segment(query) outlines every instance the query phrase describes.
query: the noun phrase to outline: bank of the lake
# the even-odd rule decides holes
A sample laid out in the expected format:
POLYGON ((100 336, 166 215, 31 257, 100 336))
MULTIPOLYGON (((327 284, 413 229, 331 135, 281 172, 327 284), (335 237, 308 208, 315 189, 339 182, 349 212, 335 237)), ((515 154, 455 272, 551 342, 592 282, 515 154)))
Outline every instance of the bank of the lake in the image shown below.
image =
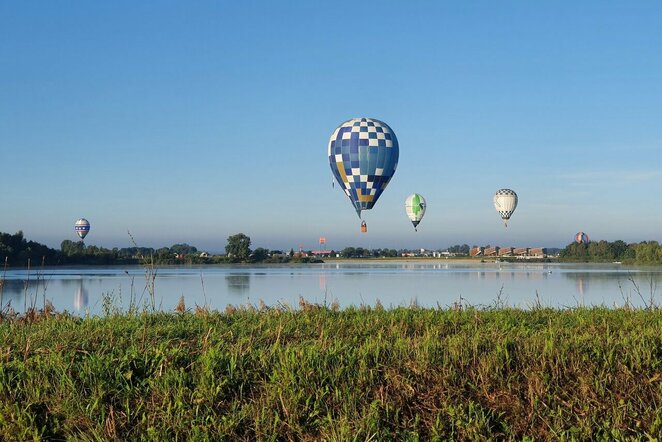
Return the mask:
POLYGON ((121 314, 84 318, 59 315, 5 319, 0 325, 0 440, 63 439, 142 440, 348 440, 524 438, 620 439, 635 436, 658 438, 662 435, 662 312, 658 309, 486 309, 350 308, 338 311, 304 303, 297 309, 229 309, 223 313, 203 310, 167 313, 121 314))

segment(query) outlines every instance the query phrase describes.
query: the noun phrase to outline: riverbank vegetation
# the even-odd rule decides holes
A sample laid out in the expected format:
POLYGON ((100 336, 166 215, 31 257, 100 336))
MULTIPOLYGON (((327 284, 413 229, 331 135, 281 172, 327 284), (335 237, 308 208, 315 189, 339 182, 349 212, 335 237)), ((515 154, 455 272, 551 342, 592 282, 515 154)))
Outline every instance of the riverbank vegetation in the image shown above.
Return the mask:
POLYGON ((250 238, 242 233, 229 236, 225 255, 212 255, 185 243, 156 249, 149 247, 140 247, 134 243, 132 247, 110 249, 93 245, 87 245, 81 241, 63 240, 59 251, 33 241, 29 241, 24 238, 23 232, 20 231, 14 234, 0 233, 0 258, 7 267, 31 267, 65 265, 189 265, 239 263, 313 263, 322 261, 295 252, 285 253, 262 248, 250 249, 250 238))
POLYGON ((638 243, 627 244, 623 241, 619 240, 612 242, 602 240, 600 241, 592 241, 587 244, 574 242, 565 247, 559 254, 559 260, 566 262, 609 262, 618 261, 627 264, 652 265, 658 265, 662 264, 662 246, 656 241, 646 241, 638 243))
MULTIPOLYGON (((250 237, 242 233, 228 236, 224 255, 209 254, 185 243, 156 249, 148 247, 139 247, 130 235, 133 247, 109 249, 92 245, 87 245, 82 241, 63 240, 59 251, 36 242, 26 240, 20 231, 15 234, 0 233, 0 259, 9 267, 68 265, 131 265, 148 263, 152 265, 189 265, 239 263, 309 263, 322 262, 313 251, 290 251, 271 250, 260 247, 252 250, 250 237)), ((647 241, 628 244, 620 240, 612 242, 601 240, 586 244, 573 242, 560 251, 558 258, 548 257, 538 260, 542 262, 612 262, 617 261, 626 264, 649 265, 662 265, 662 246, 656 241, 647 241)), ((358 247, 346 247, 339 251, 330 250, 322 254, 324 258, 363 259, 412 257, 429 257, 428 251, 422 256, 408 250, 383 248, 373 249, 358 247)), ((444 252, 456 259, 469 258, 468 254, 469 246, 465 244, 450 247, 444 252)), ((500 257, 504 261, 518 261, 514 258, 500 257)))
POLYGON ((507 308, 467 309, 460 306, 444 309, 356 307, 343 310, 300 302, 299 308, 228 307, 225 312, 213 312, 203 308, 187 309, 182 298, 176 312, 119 312, 109 307, 104 317, 75 317, 44 312, 1 318, 0 337, 0 440, 426 440, 540 439, 619 440, 633 437, 649 439, 662 437, 662 311, 652 306, 642 309, 583 308, 559 310, 535 307, 527 311, 507 308))

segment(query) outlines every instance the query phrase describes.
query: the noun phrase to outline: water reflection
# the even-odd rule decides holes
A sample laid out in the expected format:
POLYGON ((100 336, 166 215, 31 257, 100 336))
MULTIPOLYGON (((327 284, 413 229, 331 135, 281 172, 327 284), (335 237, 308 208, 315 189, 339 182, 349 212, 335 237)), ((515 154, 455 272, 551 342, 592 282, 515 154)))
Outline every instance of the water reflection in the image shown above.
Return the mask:
POLYGON ((577 292, 581 295, 583 295, 588 292, 589 283, 589 279, 588 276, 584 275, 577 275, 576 282, 576 288, 577 292))
POLYGON ((5 279, 3 282, 2 301, 2 305, 0 308, 11 307, 15 308, 20 307, 24 304, 21 301, 23 294, 26 290, 26 281, 18 279, 5 279))
POLYGON ((250 289, 250 274, 246 273, 232 273, 226 275, 225 279, 227 286, 229 292, 238 295, 245 295, 250 289))
POLYGON ((76 290, 74 296, 74 300, 73 304, 75 309, 79 311, 88 307, 89 299, 88 291, 84 288, 82 279, 81 278, 79 287, 76 290))
POLYGON ((324 273, 320 273, 319 276, 319 287, 320 291, 325 291, 327 287, 326 286, 326 274, 324 273))
POLYGON ((472 273, 474 279, 497 280, 531 280, 535 281, 537 280, 542 281, 548 278, 553 274, 549 271, 522 271, 502 270, 501 269, 494 271, 478 271, 472 273))
MULTIPOLYGON (((212 308, 222 308, 226 305, 261 299, 269 306, 283 301, 295 306, 300 295, 310 302, 323 302, 328 299, 337 299, 341 307, 363 303, 372 304, 378 299, 386 306, 407 305, 414 298, 423 306, 451 305, 461 296, 473 305, 492 305, 497 297, 508 300, 509 305, 527 307, 539 296, 550 306, 591 305, 613 305, 626 299, 642 304, 642 298, 657 290, 656 302, 662 302, 662 268, 617 266, 613 265, 508 263, 448 263, 444 262, 398 263, 331 263, 314 266, 208 266, 203 268, 171 267, 159 270, 155 290, 156 303, 172 309, 184 293, 188 305, 208 303, 212 308)), ((145 272, 141 267, 120 268, 116 267, 74 268, 48 269, 37 278, 25 270, 10 270, 4 280, 2 303, 20 311, 34 305, 40 308, 43 299, 50 300, 58 311, 69 310, 99 314, 102 310, 104 295, 109 294, 125 308, 132 298, 141 302, 150 295, 144 290, 145 272)))

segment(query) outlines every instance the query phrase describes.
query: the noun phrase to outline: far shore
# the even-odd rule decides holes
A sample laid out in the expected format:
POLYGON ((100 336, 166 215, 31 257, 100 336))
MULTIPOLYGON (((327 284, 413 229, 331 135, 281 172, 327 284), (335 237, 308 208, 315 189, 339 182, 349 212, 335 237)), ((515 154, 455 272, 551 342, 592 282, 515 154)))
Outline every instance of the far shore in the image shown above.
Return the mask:
MULTIPOLYGON (((354 263, 378 263, 382 262, 395 263, 410 263, 423 262, 453 264, 460 264, 465 263, 469 264, 484 263, 495 263, 498 258, 488 257, 479 257, 475 258, 471 257, 461 258, 414 257, 401 257, 355 258, 335 258, 323 257, 322 260, 326 263, 339 263, 343 264, 354 263)), ((498 262, 505 263, 540 263, 541 259, 531 259, 527 260, 507 261, 503 260, 498 262)), ((554 258, 548 258, 554 263, 559 262, 554 258)))

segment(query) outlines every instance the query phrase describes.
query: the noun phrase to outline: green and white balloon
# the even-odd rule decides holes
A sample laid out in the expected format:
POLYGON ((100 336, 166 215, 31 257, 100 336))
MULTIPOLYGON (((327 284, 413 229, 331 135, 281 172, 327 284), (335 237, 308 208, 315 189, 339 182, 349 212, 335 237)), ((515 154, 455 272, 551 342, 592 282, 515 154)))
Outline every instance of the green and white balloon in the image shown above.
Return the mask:
POLYGON ((426 200, 419 194, 415 193, 408 196, 405 202, 405 207, 406 213, 408 217, 412 223, 417 232, 417 227, 424 215, 426 210, 426 200))

